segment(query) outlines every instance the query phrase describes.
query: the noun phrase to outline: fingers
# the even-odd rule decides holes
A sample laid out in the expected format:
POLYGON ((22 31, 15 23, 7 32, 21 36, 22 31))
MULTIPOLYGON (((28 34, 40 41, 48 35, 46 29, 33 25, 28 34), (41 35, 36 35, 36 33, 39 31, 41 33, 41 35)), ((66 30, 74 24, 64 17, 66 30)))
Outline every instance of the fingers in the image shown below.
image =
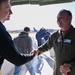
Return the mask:
POLYGON ((30 53, 33 54, 37 55, 41 52, 38 50, 34 50, 30 53))
POLYGON ((66 73, 72 71, 70 69, 70 65, 66 63, 60 66, 60 72, 62 73, 66 73))
POLYGON ((61 73, 65 73, 65 70, 63 66, 60 66, 60 71, 61 73))
POLYGON ((34 50, 34 54, 37 55, 38 55, 40 51, 38 50, 34 50))

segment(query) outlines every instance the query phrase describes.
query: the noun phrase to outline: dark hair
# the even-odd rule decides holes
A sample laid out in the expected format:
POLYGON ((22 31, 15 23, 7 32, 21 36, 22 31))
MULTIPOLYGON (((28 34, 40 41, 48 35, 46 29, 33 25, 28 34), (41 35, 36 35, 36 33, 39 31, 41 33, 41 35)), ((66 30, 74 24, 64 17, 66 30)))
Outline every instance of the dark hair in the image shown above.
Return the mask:
POLYGON ((72 15, 71 11, 64 9, 59 12, 60 13, 66 12, 68 15, 69 16, 73 17, 72 16, 72 15))
POLYGON ((24 31, 29 32, 30 30, 30 28, 28 27, 26 27, 25 26, 24 31))

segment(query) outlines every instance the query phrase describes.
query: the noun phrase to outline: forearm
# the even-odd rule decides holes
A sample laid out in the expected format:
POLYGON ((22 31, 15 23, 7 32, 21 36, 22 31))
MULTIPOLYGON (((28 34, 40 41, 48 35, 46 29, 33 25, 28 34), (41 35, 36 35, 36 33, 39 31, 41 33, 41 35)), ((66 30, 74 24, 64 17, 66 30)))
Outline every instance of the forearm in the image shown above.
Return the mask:
POLYGON ((43 53, 44 52, 49 50, 47 49, 50 49, 47 44, 48 43, 44 43, 44 44, 38 47, 39 52, 40 50, 39 54, 43 53))

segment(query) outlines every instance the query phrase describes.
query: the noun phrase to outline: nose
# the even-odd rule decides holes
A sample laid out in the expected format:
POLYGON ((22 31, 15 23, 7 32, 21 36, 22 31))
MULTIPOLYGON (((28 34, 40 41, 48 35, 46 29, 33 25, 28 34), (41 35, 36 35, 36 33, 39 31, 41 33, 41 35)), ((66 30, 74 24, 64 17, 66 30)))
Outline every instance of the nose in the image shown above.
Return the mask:
POLYGON ((57 23, 59 21, 58 17, 57 19, 57 23))
POLYGON ((9 12, 10 10, 10 14, 13 14, 12 10, 10 8, 9 12))
POLYGON ((57 17, 57 21, 61 20, 59 19, 61 18, 57 17))

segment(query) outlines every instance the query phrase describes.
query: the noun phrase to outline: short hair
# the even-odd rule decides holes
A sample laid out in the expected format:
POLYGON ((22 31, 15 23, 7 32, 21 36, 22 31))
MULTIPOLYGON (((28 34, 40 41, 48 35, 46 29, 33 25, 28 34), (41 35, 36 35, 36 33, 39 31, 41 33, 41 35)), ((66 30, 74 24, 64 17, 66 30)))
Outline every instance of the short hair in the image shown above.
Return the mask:
POLYGON ((28 27, 26 27, 25 26, 24 31, 29 32, 30 30, 30 28, 28 27))
POLYGON ((63 9, 58 13, 61 13, 66 12, 68 16, 71 16, 72 18, 72 14, 71 11, 64 9, 63 9))

